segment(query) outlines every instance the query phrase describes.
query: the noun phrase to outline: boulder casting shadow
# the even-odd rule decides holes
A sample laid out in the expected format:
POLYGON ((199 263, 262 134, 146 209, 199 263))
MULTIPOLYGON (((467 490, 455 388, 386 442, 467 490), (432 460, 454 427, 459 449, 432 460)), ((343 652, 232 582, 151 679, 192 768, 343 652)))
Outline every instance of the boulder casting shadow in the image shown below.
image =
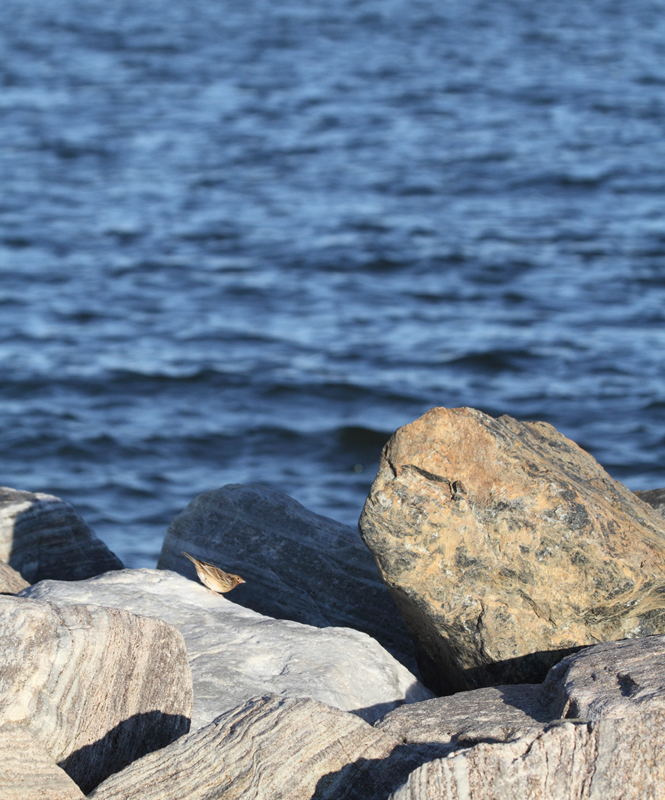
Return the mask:
POLYGON ((80 788, 86 794, 111 775, 123 769, 136 760, 148 754, 165 747, 190 731, 190 720, 187 716, 166 714, 159 711, 136 714, 119 724, 98 741, 80 748, 58 764, 80 788), (126 742, 134 743, 138 741, 142 742, 139 747, 133 746, 130 750, 126 749, 126 742))
POLYGON ((386 758, 362 758, 345 765, 340 769, 322 776, 318 782, 311 800, 377 800, 385 797, 406 782, 410 774, 424 764, 443 757, 455 749, 454 745, 447 746, 435 742, 416 745, 402 744, 394 748, 386 758))

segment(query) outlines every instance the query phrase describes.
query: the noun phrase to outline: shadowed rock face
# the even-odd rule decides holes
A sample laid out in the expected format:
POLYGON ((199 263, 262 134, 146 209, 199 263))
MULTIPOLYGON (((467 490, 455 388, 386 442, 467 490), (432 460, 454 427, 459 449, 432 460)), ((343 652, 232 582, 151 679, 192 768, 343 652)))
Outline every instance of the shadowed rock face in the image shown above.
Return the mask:
POLYGON ((123 569, 123 564, 92 531, 71 505, 54 496, 0 487, 0 561, 4 561, 20 573, 27 582, 34 583, 44 579, 80 580, 112 570, 123 569))
POLYGON ((639 637, 665 631, 665 535, 662 518, 623 485, 611 479, 590 455, 545 423, 521 423, 509 417, 492 418, 474 409, 434 409, 396 432, 383 451, 380 467, 359 522, 363 539, 373 553, 417 645, 420 668, 426 683, 440 694, 505 683, 536 683, 542 681, 549 667, 579 646, 628 637, 639 637))
POLYGON ((636 491, 635 495, 650 506, 661 516, 665 517, 665 488, 658 489, 641 491, 636 491))
POLYGON ((3 664, 0 673, 0 724, 17 723, 25 727, 52 758, 85 793, 110 774, 151 751, 165 746, 189 729, 192 700, 192 681, 182 634, 161 620, 146 618, 115 609, 79 605, 63 606, 16 597, 0 597, 0 650, 3 664))
POLYGON ((182 554, 183 550, 201 560, 210 562, 242 576, 247 583, 234 589, 230 597, 233 602, 277 619, 288 619, 319 627, 349 627, 369 634, 411 671, 417 670, 413 643, 389 593, 381 580, 373 558, 361 540, 358 531, 333 520, 313 513, 288 496, 261 486, 228 485, 199 495, 171 523, 165 538, 157 568, 172 570, 196 580, 194 567, 182 554))

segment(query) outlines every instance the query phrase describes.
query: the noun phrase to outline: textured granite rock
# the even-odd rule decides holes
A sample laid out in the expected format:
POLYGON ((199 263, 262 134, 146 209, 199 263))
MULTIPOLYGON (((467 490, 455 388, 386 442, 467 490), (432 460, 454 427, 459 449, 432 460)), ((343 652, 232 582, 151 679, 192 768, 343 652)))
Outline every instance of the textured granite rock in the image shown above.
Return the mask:
POLYGON ((665 796, 665 712, 655 711, 624 719, 605 719, 594 722, 559 722, 541 731, 535 729, 515 741, 498 744, 483 743, 424 764, 412 773, 405 784, 389 796, 391 800, 656 800, 665 796))
POLYGON ((68 775, 52 759, 42 745, 38 743, 31 732, 22 726, 8 724, 0 727, 0 795, 3 800, 84 800, 85 796, 68 775))
POLYGON ((49 578, 64 580, 80 580, 111 570, 123 569, 122 563, 93 532, 76 512, 71 505, 54 496, 0 487, 0 559, 21 573, 24 579, 30 583, 49 578))
POLYGON ((587 648, 563 660, 551 669, 542 688, 542 702, 548 706, 551 718, 581 718, 585 720, 593 720, 601 718, 623 718, 658 709, 665 711, 665 635, 637 638, 601 644, 587 648))
POLYGON ((191 675, 181 634, 160 620, 144 618, 119 610, 89 606, 57 605, 16 597, 0 596, 0 650, 3 659, 0 674, 0 724, 15 723, 27 728, 55 761, 86 793, 109 775, 146 753, 166 745, 188 730, 192 698, 191 675))
POLYGON ((218 565, 245 578, 246 584, 234 589, 231 599, 236 603, 277 619, 288 619, 319 627, 351 627, 369 634, 411 670, 416 670, 414 646, 394 603, 382 581, 373 558, 354 529, 310 511, 288 496, 261 486, 228 485, 199 495, 174 519, 167 532, 157 567, 172 570, 196 580, 194 567, 181 553, 186 551, 195 557, 218 565))
POLYGON ((639 491, 633 492, 637 497, 650 506, 661 516, 665 517, 665 488, 651 490, 639 491))
POLYGON ((7 594, 14 595, 30 585, 21 575, 21 574, 7 564, 0 561, 0 594, 7 594))
POLYGON ((235 604, 224 597, 212 594, 201 585, 169 571, 141 569, 120 571, 79 582, 45 581, 26 590, 22 595, 61 603, 95 603, 165 620, 179 629, 185 638, 194 684, 193 730, 212 721, 222 712, 237 707, 250 698, 267 692, 296 697, 310 697, 346 711, 351 711, 372 722, 403 702, 415 702, 432 697, 432 693, 375 641, 364 633, 344 628, 317 628, 286 620, 275 620, 235 604))
POLYGON ((429 758, 436 757, 437 749, 400 746, 397 740, 375 729, 357 717, 309 699, 284 698, 273 695, 250 700, 241 707, 225 713, 209 725, 148 756, 108 779, 89 796, 95 800, 180 800, 236 800, 307 800, 378 800, 405 781, 410 772, 429 758))
POLYGON ((549 706, 542 701, 542 685, 525 684, 485 688, 402 706, 389 713, 375 724, 376 728, 390 734, 408 744, 429 743, 452 744, 451 748, 466 747, 481 741, 507 741, 515 739, 533 729, 541 729, 553 719, 549 706))
POLYGON ((427 685, 442 694, 489 685, 540 682, 552 665, 579 646, 628 637, 644 636, 665 631, 665 598, 658 589, 665 583, 665 535, 662 518, 623 485, 611 479, 590 455, 545 423, 521 423, 509 417, 492 418, 476 410, 436 408, 396 432, 384 449, 379 470, 359 522, 364 541, 370 548, 416 642, 420 669, 427 685))

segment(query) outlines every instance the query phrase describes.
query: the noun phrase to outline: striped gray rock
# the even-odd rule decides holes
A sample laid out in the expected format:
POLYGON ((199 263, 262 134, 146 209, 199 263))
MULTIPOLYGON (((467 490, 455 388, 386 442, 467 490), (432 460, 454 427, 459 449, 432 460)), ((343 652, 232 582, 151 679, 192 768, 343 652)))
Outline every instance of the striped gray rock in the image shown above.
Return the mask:
POLYGON ((647 637, 604 643, 587 648, 563 660, 550 670, 542 689, 542 701, 547 704, 552 718, 581 718, 587 720, 611 717, 620 718, 641 714, 648 710, 662 709, 665 713, 665 634, 647 637))
POLYGON ((23 598, 0 596, 0 650, 4 664, 0 673, 0 724, 17 723, 26 727, 60 767, 87 793, 110 774, 148 752, 163 747, 188 730, 192 698, 191 676, 181 633, 160 620, 143 618, 120 610, 91 606, 57 605, 23 598))
POLYGON ((566 658, 550 670, 544 683, 499 686, 469 691, 399 707, 375 723, 376 727, 408 743, 437 742, 467 747, 482 740, 505 741, 517 738, 532 728, 543 729, 547 723, 564 718, 572 718, 590 721, 602 718, 623 718, 659 709, 665 711, 665 635, 598 644, 566 658))
POLYGON ((423 747, 403 748, 395 738, 374 729, 356 716, 334 709, 314 700, 272 696, 251 699, 241 707, 223 714, 211 724, 136 762, 100 785, 89 797, 93 800, 180 800, 236 800, 304 800, 315 797, 319 800, 379 800, 405 781, 410 772, 426 760, 436 757, 437 750, 423 747))
POLYGON ((0 797, 4 800, 84 800, 85 796, 67 774, 60 768, 28 729, 18 725, 7 724, 0 727, 0 797))
POLYGON ((16 594, 30 585, 21 575, 21 574, 4 562, 0 561, 0 594, 16 594))
POLYGON ((526 800, 658 800, 665 795, 665 712, 658 710, 625 719, 605 719, 593 722, 560 722, 540 731, 535 729, 514 741, 500 744, 483 743, 425 764, 414 771, 403 786, 390 795, 390 800, 526 800))
POLYGON ((310 511, 288 496, 261 486, 228 485, 199 495, 172 522, 165 537, 157 568, 176 571, 196 581, 194 567, 182 554, 183 550, 197 558, 220 566, 228 571, 240 574, 248 582, 233 590, 233 602, 278 619, 288 619, 319 627, 335 626, 355 628, 370 635, 413 672, 417 674, 414 646, 391 596, 382 581, 374 559, 361 540, 357 530, 310 511))
POLYGON ((542 729, 552 718, 548 706, 542 701, 542 685, 523 684, 479 689, 399 707, 388 714, 374 725, 378 729, 390 734, 409 744, 433 742, 451 745, 451 750, 485 740, 504 741, 515 739, 533 729, 542 729))
POLYGON ((275 620, 234 604, 224 597, 213 594, 200 584, 168 571, 141 569, 115 572, 80 582, 45 581, 24 591, 21 595, 62 603, 78 604, 92 602, 166 620, 181 631, 186 641, 194 683, 192 730, 209 723, 221 713, 239 706, 249 698, 269 692, 294 697, 310 697, 373 721, 404 702, 416 702, 433 696, 409 671, 366 634, 351 629, 331 628, 320 629, 287 620, 275 620))
POLYGON ((417 769, 402 789, 394 793, 393 800, 500 800, 551 800, 618 800, 622 798, 658 798, 665 795, 665 776, 660 764, 665 754, 665 737, 660 730, 665 719, 665 635, 598 644, 579 651, 551 669, 543 685, 514 685, 474 690, 398 708, 376 723, 377 728, 407 743, 448 743, 452 755, 417 769), (561 717, 572 718, 570 726, 563 725, 561 717))
POLYGON ((71 505, 54 496, 0 487, 0 559, 21 573, 24 579, 30 583, 49 578, 65 580, 80 580, 112 570, 123 569, 122 563, 93 532, 76 512, 71 505))

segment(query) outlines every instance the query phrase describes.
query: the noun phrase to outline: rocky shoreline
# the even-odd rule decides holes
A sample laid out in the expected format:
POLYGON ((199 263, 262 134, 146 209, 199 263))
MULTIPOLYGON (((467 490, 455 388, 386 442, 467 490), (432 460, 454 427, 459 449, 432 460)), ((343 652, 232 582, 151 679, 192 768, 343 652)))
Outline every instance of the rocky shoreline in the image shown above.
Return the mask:
POLYGON ((0 742, 5 768, 0 774, 2 799, 191 800, 314 798, 321 800, 476 800, 661 798, 665 786, 665 490, 634 493, 610 478, 592 457, 547 424, 492 418, 472 409, 434 409, 398 431, 386 446, 357 531, 308 511, 292 499, 264 487, 231 485, 200 495, 171 522, 156 569, 126 570, 69 505, 53 496, 0 488, 0 625, 4 655, 0 678, 0 742), (203 587, 182 550, 244 576, 246 582, 224 597, 203 587))

